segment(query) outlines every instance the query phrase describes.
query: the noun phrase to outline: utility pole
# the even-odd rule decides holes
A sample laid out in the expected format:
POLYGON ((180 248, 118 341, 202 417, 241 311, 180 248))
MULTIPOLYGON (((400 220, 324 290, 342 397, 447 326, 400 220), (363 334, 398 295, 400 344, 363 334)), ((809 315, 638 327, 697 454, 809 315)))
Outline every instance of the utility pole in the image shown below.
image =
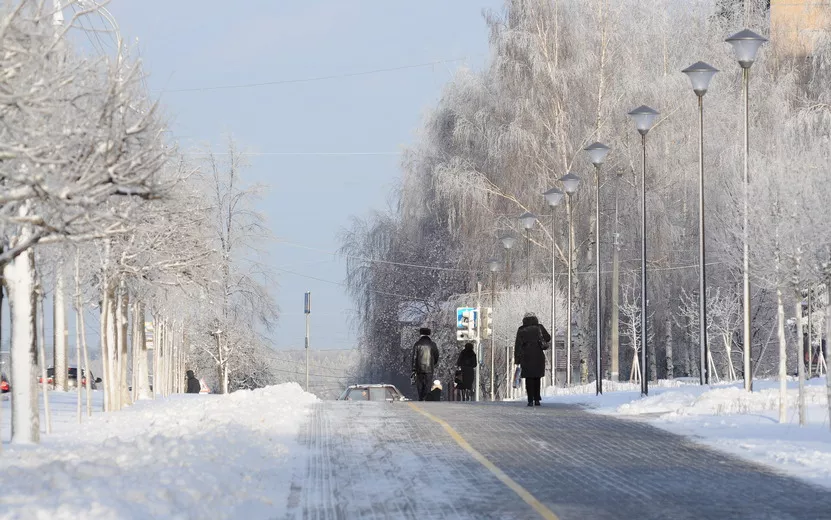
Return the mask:
MULTIPOLYGON (((616 382, 619 381, 619 286, 619 252, 620 246, 619 242, 618 221, 618 190, 615 190, 615 224, 613 254, 612 294, 611 321, 611 351, 610 355, 611 361, 610 366, 611 380, 616 382)), ((619 181, 621 175, 617 175, 619 181)))
POLYGON ((476 402, 480 401, 480 390, 481 386, 480 381, 480 367, 482 362, 481 341, 481 311, 481 298, 482 286, 481 282, 477 282, 477 294, 475 314, 474 323, 476 331, 475 348, 477 355, 477 360, 475 371, 475 396, 474 398, 476 402))
POLYGON ((310 325, 311 303, 311 292, 307 291, 305 294, 304 303, 305 325, 305 388, 306 392, 309 392, 309 359, 310 337, 310 325))

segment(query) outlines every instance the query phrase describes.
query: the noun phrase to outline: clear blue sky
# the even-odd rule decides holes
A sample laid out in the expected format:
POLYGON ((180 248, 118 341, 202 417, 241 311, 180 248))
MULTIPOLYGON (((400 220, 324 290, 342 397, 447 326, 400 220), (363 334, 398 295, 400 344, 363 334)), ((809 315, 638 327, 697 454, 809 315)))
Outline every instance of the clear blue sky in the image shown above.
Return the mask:
MULTIPOLYGON (((345 74, 468 57, 467 64, 478 69, 486 60, 488 35, 481 10, 501 7, 501 0, 368 0, 348 2, 343 0, 235 0, 112 0, 107 7, 117 19, 125 38, 138 44, 149 78, 149 87, 154 91, 278 81, 345 74)), ((220 151, 224 135, 233 134, 243 149, 255 152, 397 152, 413 141, 422 117, 461 62, 359 76, 270 86, 160 94, 174 131, 185 149, 210 142, 220 151)), ((363 215, 386 206, 390 189, 399 177, 399 157, 395 155, 251 155, 245 180, 269 184, 269 193, 260 206, 279 242, 268 247, 272 267, 339 283, 344 279, 344 263, 327 254, 289 245, 296 244, 330 252, 338 247, 337 234, 352 215, 363 215)), ((273 289, 283 314, 273 343, 276 349, 303 347, 303 291, 313 292, 312 348, 352 348, 356 339, 348 323, 352 303, 342 287, 277 270, 279 285, 273 289)))

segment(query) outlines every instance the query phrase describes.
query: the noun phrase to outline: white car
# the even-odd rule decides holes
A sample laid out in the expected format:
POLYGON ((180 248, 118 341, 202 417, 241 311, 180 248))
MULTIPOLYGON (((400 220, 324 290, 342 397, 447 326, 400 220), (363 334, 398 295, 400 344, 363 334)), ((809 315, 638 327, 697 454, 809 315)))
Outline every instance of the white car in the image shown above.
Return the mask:
POLYGON ((358 401, 369 401, 384 402, 405 401, 409 400, 393 385, 389 384, 355 384, 346 388, 337 400, 358 401))

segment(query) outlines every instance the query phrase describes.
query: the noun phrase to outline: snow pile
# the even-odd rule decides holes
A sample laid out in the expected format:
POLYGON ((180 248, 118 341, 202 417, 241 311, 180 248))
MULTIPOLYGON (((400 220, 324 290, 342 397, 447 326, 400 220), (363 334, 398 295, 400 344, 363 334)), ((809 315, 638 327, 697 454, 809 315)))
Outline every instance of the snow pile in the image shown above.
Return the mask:
POLYGON ((293 383, 247 392, 236 392, 227 396, 207 395, 177 395, 168 399, 142 402, 120 412, 100 415, 82 425, 65 425, 38 446, 7 446, 0 458, 3 491, 0 497, 0 519, 45 518, 197 518, 276 517, 285 510, 294 465, 302 456, 296 440, 299 427, 316 398, 293 383))
MULTIPOLYGON (((666 393, 620 406, 618 412, 626 414, 637 414, 641 410, 653 411, 657 408, 679 415, 711 415, 716 416, 754 414, 776 411, 778 415, 779 403, 779 388, 767 388, 751 393, 746 392, 743 388, 729 387, 714 389, 697 396, 687 393, 666 393), (674 400, 676 407, 665 405, 674 400)), ((826 402, 826 386, 811 385, 806 387, 806 405, 824 406, 826 402)), ((798 404, 798 393, 793 389, 787 393, 787 406, 794 411, 798 404)))
MULTIPOLYGON (((593 383, 586 390, 568 391, 549 396, 545 401, 581 405, 595 412, 629 419, 646 421, 653 425, 675 433, 692 437, 698 442, 742 458, 766 465, 781 472, 798 477, 813 483, 831 488, 831 433, 826 402, 825 378, 809 380, 806 385, 807 425, 799 427, 797 403, 798 396, 797 383, 789 379, 787 395, 788 406, 787 423, 778 423, 779 393, 777 381, 755 381, 752 394, 743 390, 741 383, 714 385, 710 387, 687 383, 660 382, 650 385, 650 396, 641 399, 638 385, 604 383, 604 395, 595 396, 593 383)), ((548 393, 556 393, 553 388, 548 393)))
MULTIPOLYGON (((556 387, 550 386, 545 389, 544 396, 551 396, 575 395, 590 394, 594 395, 596 392, 596 386, 594 382, 582 385, 576 385, 569 387, 556 387)), ((603 380, 603 392, 640 392, 640 387, 639 383, 622 382, 603 380)), ((677 379, 672 380, 661 380, 650 384, 660 388, 677 388, 683 386, 691 385, 692 383, 677 379)))

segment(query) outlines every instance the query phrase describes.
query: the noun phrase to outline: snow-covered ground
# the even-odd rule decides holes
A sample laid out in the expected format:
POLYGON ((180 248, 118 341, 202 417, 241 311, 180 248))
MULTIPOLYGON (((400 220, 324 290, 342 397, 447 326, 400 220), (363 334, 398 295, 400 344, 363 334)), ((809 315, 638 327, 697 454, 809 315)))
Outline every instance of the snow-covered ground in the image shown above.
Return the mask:
MULTIPOLYGON (((297 441, 298 430, 316 398, 292 383, 249 392, 243 391, 227 395, 177 395, 170 398, 144 401, 114 414, 98 412, 79 426, 75 418, 75 394, 50 393, 54 418, 52 435, 43 436, 41 445, 17 446, 8 444, 8 401, 3 401, 3 452, 0 456, 0 519, 193 518, 279 518, 285 511, 295 464, 305 463, 305 453, 297 441)), ((96 392, 96 410, 100 410, 101 392, 96 392)))
POLYGON ((797 394, 797 382, 791 381, 788 385, 788 423, 778 423, 779 390, 777 381, 754 381, 754 393, 749 394, 742 389, 741 383, 702 387, 694 383, 675 381, 661 381, 650 386, 650 396, 641 399, 638 384, 604 382, 604 394, 596 397, 594 383, 567 389, 548 387, 545 392, 544 402, 580 404, 596 412, 634 420, 644 420, 653 425, 675 433, 692 437, 698 442, 728 453, 766 465, 779 471, 831 489, 831 431, 827 407, 825 378, 809 380, 806 387, 807 423, 803 428, 798 425, 797 394))

